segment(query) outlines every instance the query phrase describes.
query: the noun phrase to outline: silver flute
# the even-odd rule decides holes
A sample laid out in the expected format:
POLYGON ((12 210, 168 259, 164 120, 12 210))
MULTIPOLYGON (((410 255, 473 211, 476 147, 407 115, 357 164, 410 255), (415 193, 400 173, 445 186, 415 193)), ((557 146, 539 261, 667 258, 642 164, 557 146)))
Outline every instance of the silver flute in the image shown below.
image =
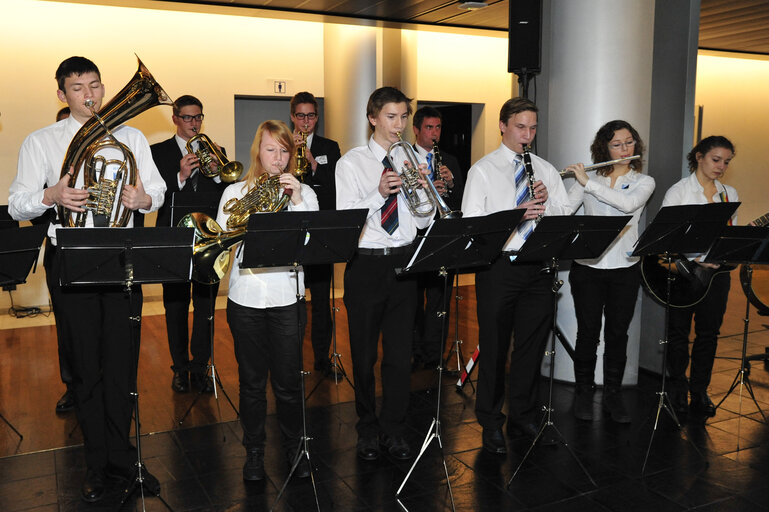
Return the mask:
MULTIPOLYGON (((594 164, 585 167, 584 170, 587 171, 621 162, 639 159, 641 158, 641 155, 635 155, 624 158, 622 158, 594 164)), ((572 170, 563 169, 558 172, 562 178, 572 177, 574 174, 572 170)))

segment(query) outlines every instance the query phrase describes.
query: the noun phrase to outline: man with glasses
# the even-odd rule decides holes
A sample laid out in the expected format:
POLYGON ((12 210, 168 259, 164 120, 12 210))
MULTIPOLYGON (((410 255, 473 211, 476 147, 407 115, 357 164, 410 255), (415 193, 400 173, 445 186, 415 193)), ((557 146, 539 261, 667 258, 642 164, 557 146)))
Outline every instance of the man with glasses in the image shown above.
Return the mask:
MULTIPOLYGON (((193 281, 191 286, 187 283, 163 283, 163 299, 166 315, 166 322, 173 374, 171 386, 176 393, 188 392, 191 386, 204 393, 213 393, 213 381, 206 377, 207 364, 211 355, 210 331, 213 318, 209 321, 212 302, 217 297, 218 283, 207 285, 193 281), (193 305, 193 324, 191 339, 188 330, 188 314, 191 297, 193 305)), ((174 102, 172 120, 176 128, 176 134, 169 139, 151 146, 152 156, 167 186, 165 202, 158 212, 156 226, 173 226, 172 204, 182 201, 188 204, 196 200, 216 208, 226 183, 222 183, 219 177, 209 178, 203 176, 198 168, 199 160, 195 153, 189 153, 186 147, 188 141, 200 132, 203 119, 202 104, 195 96, 183 95, 174 102)), ((197 150, 197 142, 193 142, 193 149, 197 150)))
MULTIPOLYGON (((320 136, 314 133, 318 120, 317 100, 310 92, 299 92, 291 99, 290 106, 291 119, 294 129, 294 138, 297 145, 302 142, 302 132, 306 135, 306 149, 305 154, 310 167, 304 177, 304 183, 312 187, 318 198, 320 210, 336 210, 335 166, 341 156, 339 147, 337 142, 320 136)), ((332 368, 329 355, 332 333, 330 306, 329 299, 333 265, 304 265, 305 287, 311 291, 311 336, 314 355, 314 369, 326 375, 332 375, 336 368, 332 368)))

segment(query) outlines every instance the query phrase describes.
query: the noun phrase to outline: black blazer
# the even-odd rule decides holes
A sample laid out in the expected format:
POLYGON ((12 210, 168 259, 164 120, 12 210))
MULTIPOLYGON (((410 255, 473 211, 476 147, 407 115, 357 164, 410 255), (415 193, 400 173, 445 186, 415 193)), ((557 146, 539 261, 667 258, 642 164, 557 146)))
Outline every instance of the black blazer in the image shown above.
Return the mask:
POLYGON ((447 205, 454 211, 461 209, 462 197, 464 188, 463 173, 462 173, 457 159, 452 155, 443 151, 440 151, 443 165, 447 166, 453 175, 454 187, 448 190, 448 197, 443 198, 447 205))
POLYGON ((319 209, 324 210, 336 210, 335 173, 336 162, 341 158, 340 149, 337 142, 314 134, 311 145, 309 149, 315 160, 326 158, 326 163, 318 163, 314 175, 309 171, 304 178, 304 183, 312 187, 317 196, 319 203, 319 209))
POLYGON ((159 143, 154 144, 150 147, 153 159, 167 185, 164 204, 158 211, 156 226, 171 226, 171 213, 172 195, 175 193, 186 196, 191 196, 195 194, 214 194, 216 198, 216 204, 211 206, 217 208, 222 193, 228 185, 227 183, 216 183, 213 179, 203 176, 198 172, 196 177, 190 178, 183 188, 179 189, 177 176, 180 170, 180 161, 183 155, 174 137, 159 143), (190 182, 191 178, 197 180, 197 189, 195 190, 190 182))

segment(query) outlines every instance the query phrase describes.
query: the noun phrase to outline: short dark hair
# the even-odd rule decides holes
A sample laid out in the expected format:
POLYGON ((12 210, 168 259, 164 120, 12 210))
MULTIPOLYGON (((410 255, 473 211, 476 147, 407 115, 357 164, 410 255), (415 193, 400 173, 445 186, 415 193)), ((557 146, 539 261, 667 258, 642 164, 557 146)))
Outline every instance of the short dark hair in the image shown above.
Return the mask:
POLYGON ((690 173, 696 171, 698 165, 697 158, 697 154, 704 155, 714 148, 724 148, 730 150, 734 156, 736 153, 735 148, 730 140, 723 136, 708 136, 700 141, 688 154, 687 157, 690 173))
MULTIPOLYGON (((645 148, 638 132, 627 122, 623 120, 614 120, 608 122, 601 127, 596 134, 591 146, 591 154, 593 163, 605 162, 611 160, 608 145, 618 130, 627 129, 635 141, 634 150, 634 155, 643 155, 645 148)), ((643 167, 642 159, 629 161, 630 168, 640 173, 643 167)), ((611 172, 612 165, 598 168, 595 172, 599 175, 605 176, 611 172)))
POLYGON ((180 112, 183 107, 192 105, 197 106, 203 111, 203 106, 200 100, 195 97, 191 95, 182 95, 175 100, 172 107, 174 115, 179 116, 180 112))
POLYGON ((73 56, 61 62, 56 71, 55 78, 57 82, 58 89, 64 92, 64 83, 66 78, 73 75, 79 76, 91 72, 95 72, 101 81, 100 71, 94 62, 84 57, 78 56, 73 56))
POLYGON ((511 117, 516 114, 527 111, 531 111, 538 114, 538 108, 534 102, 526 98, 520 97, 515 97, 506 101, 501 108, 499 119, 501 122, 506 124, 511 117))
POLYGON ((65 106, 58 111, 56 115, 56 120, 57 122, 62 120, 70 116, 71 112, 69 107, 65 106))
MULTIPOLYGON (((384 106, 389 103, 406 103, 408 116, 413 113, 411 104, 412 98, 408 97, 398 89, 393 87, 385 86, 374 91, 370 96, 367 104, 366 113, 367 118, 378 116, 384 106)), ((374 126, 369 122, 369 126, 373 130, 374 126)))
POLYGON ((314 95, 309 92, 304 91, 298 93, 294 95, 290 101, 290 111, 291 115, 295 114, 297 105, 304 103, 312 104, 317 114, 318 104, 316 99, 314 95))
POLYGON ((426 106, 418 109, 415 113, 413 119, 413 125, 419 130, 421 130, 424 119, 432 117, 437 118, 442 121, 442 116, 440 112, 435 107, 426 106))

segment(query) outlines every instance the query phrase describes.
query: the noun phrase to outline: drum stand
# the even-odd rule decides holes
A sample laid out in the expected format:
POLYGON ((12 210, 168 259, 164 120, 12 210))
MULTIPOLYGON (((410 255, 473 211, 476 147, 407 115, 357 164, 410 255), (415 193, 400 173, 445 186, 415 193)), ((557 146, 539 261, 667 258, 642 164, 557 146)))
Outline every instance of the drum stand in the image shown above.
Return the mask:
MULTIPOLYGON (((223 394, 234 411, 238 418, 240 413, 227 393, 222 383, 216 370, 215 361, 214 330, 215 332, 214 322, 216 299, 213 290, 213 286, 209 286, 209 294, 210 304, 208 320, 209 324, 209 333, 211 353, 209 364, 207 366, 206 378, 211 378, 213 383, 214 395, 216 401, 219 419, 220 424, 223 421, 222 418, 220 405, 217 388, 217 383, 223 394)), ((186 418, 202 395, 203 391, 201 389, 177 424, 181 426, 186 418)))

